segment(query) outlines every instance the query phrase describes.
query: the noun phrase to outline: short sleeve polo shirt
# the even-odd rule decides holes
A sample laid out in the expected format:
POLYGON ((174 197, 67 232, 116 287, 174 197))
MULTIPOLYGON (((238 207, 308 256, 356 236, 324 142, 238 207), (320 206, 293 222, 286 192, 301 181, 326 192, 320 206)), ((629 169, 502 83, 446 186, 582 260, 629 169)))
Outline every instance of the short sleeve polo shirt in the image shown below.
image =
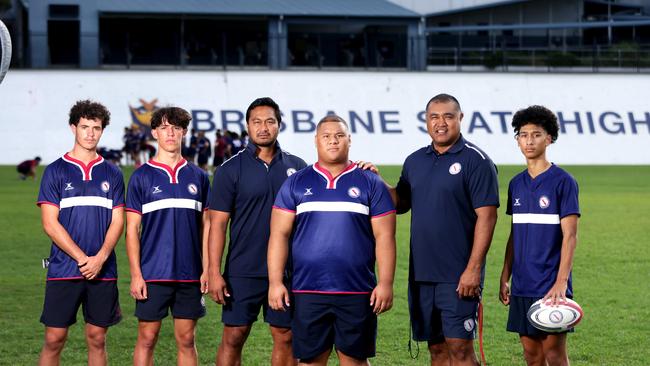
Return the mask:
POLYGON ((215 173, 209 209, 230 213, 230 237, 224 275, 239 277, 267 277, 267 250, 270 231, 270 221, 272 208, 277 192, 288 177, 307 166, 302 159, 282 150, 276 143, 276 153, 269 165, 258 158, 256 152, 257 146, 250 142, 247 147, 221 165, 215 173))
POLYGON ((450 283, 456 283, 465 269, 471 253, 477 216, 474 209, 486 206, 499 206, 498 184, 496 167, 487 154, 461 136, 457 142, 445 153, 439 155, 430 145, 413 152, 405 161, 397 189, 399 199, 408 203, 411 209, 411 227, 410 250, 411 280, 450 283))

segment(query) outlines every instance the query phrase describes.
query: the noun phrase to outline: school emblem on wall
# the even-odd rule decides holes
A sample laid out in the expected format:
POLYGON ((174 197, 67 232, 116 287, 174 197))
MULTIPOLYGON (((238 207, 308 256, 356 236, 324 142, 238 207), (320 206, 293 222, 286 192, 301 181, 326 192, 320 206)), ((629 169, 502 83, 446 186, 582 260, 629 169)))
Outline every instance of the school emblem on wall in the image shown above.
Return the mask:
POLYGON ((143 99, 139 99, 141 106, 134 107, 129 104, 130 114, 131 114, 132 122, 131 127, 134 128, 142 129, 147 132, 150 132, 150 123, 152 115, 159 108, 157 105, 159 99, 155 98, 149 102, 143 99))

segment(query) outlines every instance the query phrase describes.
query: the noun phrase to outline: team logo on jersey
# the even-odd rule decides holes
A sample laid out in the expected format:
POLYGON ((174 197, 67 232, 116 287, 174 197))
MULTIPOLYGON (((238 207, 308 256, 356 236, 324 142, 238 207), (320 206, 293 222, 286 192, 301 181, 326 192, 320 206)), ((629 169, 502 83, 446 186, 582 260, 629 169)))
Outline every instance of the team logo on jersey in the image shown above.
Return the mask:
POLYGON ((198 193, 198 189, 196 185, 192 183, 189 183, 187 187, 189 193, 193 195, 196 195, 198 193))
POLYGON ((154 186, 153 189, 152 194, 154 194, 161 193, 162 191, 159 187, 161 186, 154 186))
POLYGON ((101 188, 103 192, 108 193, 110 189, 110 185, 108 181, 103 181, 101 184, 101 188))
POLYGON ((65 182, 66 186, 64 190, 66 191, 75 189, 74 188, 72 185, 72 182, 68 182, 70 183, 66 183, 65 182))
POLYGON ((296 169, 292 168, 288 168, 286 172, 286 173, 288 177, 292 175, 296 172, 296 169))
POLYGON ((465 320, 463 324, 464 324, 464 328, 467 332, 471 332, 474 330, 475 324, 475 323, 474 319, 470 318, 470 319, 465 320))
POLYGON ((457 163, 453 163, 449 168, 449 172, 451 175, 455 175, 461 172, 462 167, 460 163, 456 162, 457 163))
POLYGON ((539 200, 539 204, 540 208, 545 209, 549 207, 550 203, 550 201, 548 197, 546 196, 541 196, 539 200))
POLYGON ((514 201, 513 206, 521 206, 520 199, 521 198, 515 198, 515 203, 514 201))
POLYGON ((361 193, 359 188, 354 186, 349 188, 347 194, 352 198, 357 198, 359 197, 361 193))
POLYGON ((312 190, 311 192, 312 188, 310 186, 309 188, 305 188, 304 196, 313 195, 312 190))

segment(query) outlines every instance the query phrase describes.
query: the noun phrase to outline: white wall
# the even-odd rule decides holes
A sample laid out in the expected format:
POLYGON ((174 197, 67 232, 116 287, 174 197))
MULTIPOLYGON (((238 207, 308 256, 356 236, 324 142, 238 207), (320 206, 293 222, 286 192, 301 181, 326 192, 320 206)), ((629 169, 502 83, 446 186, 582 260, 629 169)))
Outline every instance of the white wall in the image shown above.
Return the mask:
POLYGON ((312 163, 316 159, 312 131, 304 132, 329 111, 339 113, 357 128, 353 136, 352 158, 370 160, 380 164, 401 164, 409 153, 431 142, 419 117, 430 97, 443 91, 457 96, 465 113, 462 130, 466 137, 487 152, 496 163, 521 164, 523 160, 516 146, 510 126, 512 112, 532 104, 543 104, 562 115, 564 131, 549 151, 550 159, 559 164, 650 164, 650 114, 649 95, 650 75, 470 73, 453 73, 270 71, 55 71, 11 70, 0 87, 0 164, 13 164, 39 154, 47 164, 72 148, 73 139, 67 125, 67 113, 77 99, 91 98, 104 103, 112 112, 112 123, 106 130, 100 145, 120 149, 123 127, 132 124, 129 106, 140 107, 139 98, 148 101, 158 98, 157 106, 176 105, 192 111, 200 129, 215 128, 238 130, 239 123, 226 121, 241 119, 250 101, 261 96, 271 96, 281 105, 286 126, 279 139, 284 148, 312 163), (352 120, 351 114, 358 115, 373 131, 352 120))

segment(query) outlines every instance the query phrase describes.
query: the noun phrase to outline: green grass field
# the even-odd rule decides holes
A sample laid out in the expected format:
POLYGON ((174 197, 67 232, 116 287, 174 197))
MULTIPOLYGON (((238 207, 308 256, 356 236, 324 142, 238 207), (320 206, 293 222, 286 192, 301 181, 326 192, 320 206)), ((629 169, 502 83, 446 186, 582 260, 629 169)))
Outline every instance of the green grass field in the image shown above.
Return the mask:
MULTIPOLYGON (((582 217, 579 223, 579 236, 573 274, 576 299, 585 310, 585 317, 575 333, 569 336, 570 359, 574 365, 650 365, 650 349, 647 344, 650 334, 650 208, 650 166, 621 167, 605 166, 572 166, 566 168, 579 182, 582 217)), ((36 363, 42 343, 43 327, 39 322, 44 292, 45 270, 41 268, 41 259, 49 255, 50 242, 41 229, 39 211, 35 204, 39 181, 18 181, 14 167, 0 167, 0 179, 3 183, 0 193, 0 302, 0 365, 31 365, 36 363)), ((490 365, 523 365, 522 353, 517 335, 505 331, 507 309, 498 302, 498 282, 510 219, 505 214, 506 182, 523 167, 501 166, 499 170, 502 205, 491 249, 488 255, 484 296, 485 316, 485 353, 490 365)), ((428 365, 428 354, 425 344, 420 344, 419 358, 412 360, 407 349, 409 326, 406 292, 408 257, 409 215, 398 218, 398 260, 395 287, 395 303, 391 311, 380 316, 377 355, 371 362, 375 365, 428 365)), ((128 295, 129 282, 128 265, 123 238, 116 248, 120 275, 119 283, 123 321, 108 332, 109 363, 115 365, 130 365, 136 334, 136 320, 133 316, 134 301, 128 295)), ((208 300, 208 315, 199 322, 197 339, 201 365, 213 364, 222 328, 219 307, 208 300)), ((243 365, 269 365, 271 341, 267 327, 258 321, 254 327, 244 351, 243 365)), ((69 339, 62 356, 62 365, 83 365, 86 359, 83 331, 83 318, 79 314, 79 323, 71 327, 69 339)), ((159 365, 175 365, 175 346, 170 321, 166 318, 156 351, 156 360, 159 365)), ((399 175, 399 167, 382 167, 381 172, 393 184, 399 175)))

